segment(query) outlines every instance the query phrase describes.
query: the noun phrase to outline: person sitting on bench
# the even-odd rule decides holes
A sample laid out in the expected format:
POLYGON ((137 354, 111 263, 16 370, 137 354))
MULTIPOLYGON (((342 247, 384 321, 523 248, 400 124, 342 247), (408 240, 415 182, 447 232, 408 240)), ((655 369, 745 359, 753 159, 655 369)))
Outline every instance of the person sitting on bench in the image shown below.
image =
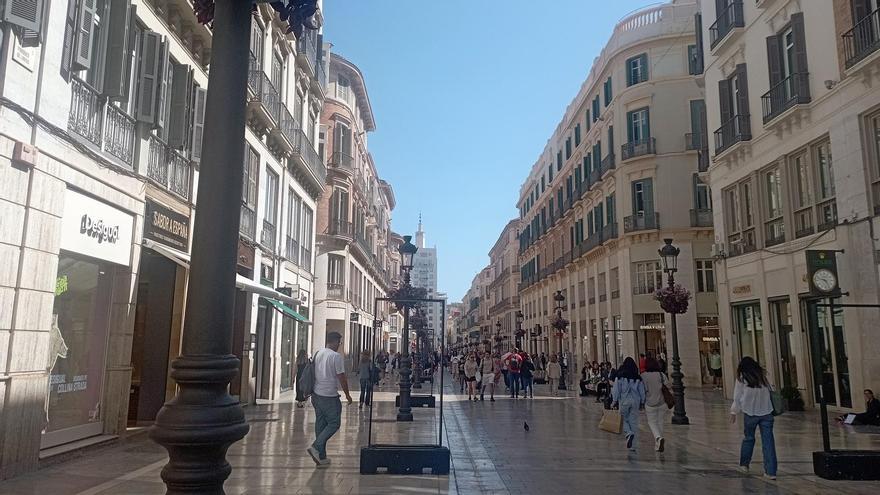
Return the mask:
MULTIPOLYGON (((872 390, 870 389, 864 389, 864 395, 866 402, 866 412, 855 414, 853 421, 849 424, 858 425, 869 425, 880 426, 880 400, 876 399, 872 390)), ((840 421, 845 421, 848 415, 843 415, 837 419, 840 421)))

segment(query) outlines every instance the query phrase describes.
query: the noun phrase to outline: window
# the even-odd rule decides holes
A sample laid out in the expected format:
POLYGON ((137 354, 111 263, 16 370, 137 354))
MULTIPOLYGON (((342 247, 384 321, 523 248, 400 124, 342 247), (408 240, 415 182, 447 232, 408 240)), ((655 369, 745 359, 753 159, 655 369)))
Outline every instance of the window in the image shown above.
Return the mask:
POLYGON ((603 272, 598 275, 598 291, 599 301, 603 302, 607 300, 607 283, 606 274, 603 272))
POLYGON ((606 224, 610 225, 616 223, 615 214, 615 199, 614 192, 605 198, 606 216, 606 224))
POLYGON ((725 205, 725 219, 727 226, 729 250, 730 255, 737 255, 747 253, 755 250, 755 234, 754 229, 752 180, 747 180, 725 190, 723 194, 725 205))
POLYGON ((619 298, 619 269, 617 267, 610 269, 610 282, 611 298, 615 299, 619 298))
POLYGON ((634 277, 633 289, 635 295, 653 294, 658 289, 662 287, 662 270, 659 261, 649 261, 647 262, 639 262, 633 263, 634 267, 633 271, 634 277))
POLYGON ((782 180, 781 173, 779 167, 774 167, 767 171, 763 172, 763 178, 765 197, 765 219, 765 245, 771 246, 785 241, 785 233, 783 215, 782 180))
POLYGON ((341 289, 344 284, 345 278, 345 261, 344 257, 336 254, 328 254, 328 292, 333 286, 337 286, 341 289))
POLYGON ((592 105, 592 122, 594 123, 598 120, 600 112, 600 98, 598 94, 594 98, 592 105))
POLYGON ((694 208, 698 210, 711 210, 711 193, 708 185, 696 174, 693 175, 694 183, 694 208))
POLYGON ((305 266, 310 267, 314 228, 313 221, 314 216, 313 211, 308 205, 303 204, 302 209, 302 220, 301 218, 302 229, 301 244, 303 248, 303 255, 302 264, 305 266))
POLYGON ((628 143, 640 143, 646 141, 650 136, 649 113, 649 108, 643 108, 629 112, 627 113, 627 125, 628 143))
POLYGON ((552 183, 554 175, 553 165, 552 164, 548 166, 548 182, 551 183, 552 183))
POLYGON ((808 151, 800 152, 789 159, 789 166, 791 170, 795 227, 795 238, 801 237, 814 233, 816 229, 821 230, 826 230, 833 227, 837 222, 836 196, 833 168, 829 142, 825 141, 810 147, 808 151))
POLYGON ((627 86, 631 86, 648 80, 647 54, 642 54, 635 57, 628 59, 626 63, 627 75, 627 86))
POLYGON ((715 292, 714 265, 713 260, 696 260, 697 292, 715 292))
POLYGON ((284 64, 280 52, 274 50, 273 54, 271 72, 270 76, 272 84, 279 93, 282 93, 283 73, 284 64))
POLYGON ((653 202, 652 179, 642 179, 632 183, 633 204, 632 205, 634 215, 638 217, 653 216, 653 202))
POLYGON ((736 330, 739 338, 739 344, 740 358, 750 356, 760 363, 765 363, 763 330, 763 326, 760 305, 756 303, 744 305, 738 305, 733 307, 736 330))
POLYGON ((574 145, 576 149, 580 144, 581 140, 581 127, 579 122, 575 127, 574 132, 574 145))
POLYGON ((806 103, 810 101, 806 48, 803 13, 796 13, 791 15, 791 22, 781 32, 766 39, 770 90, 762 96, 763 117, 765 123, 772 119, 794 104, 799 103, 806 103))
POLYGON ((295 193, 293 189, 288 190, 287 219, 287 226, 286 255, 288 259, 296 263, 299 259, 300 225, 300 215, 302 204, 301 198, 295 193))
POLYGON ((337 75, 336 92, 336 96, 341 99, 348 102, 351 94, 350 88, 350 84, 349 80, 345 77, 341 75, 337 75))
POLYGON ((731 78, 719 81, 719 102, 721 127, 715 132, 716 148, 716 153, 724 150, 736 142, 750 140, 751 136, 750 128, 748 94, 747 73, 745 64, 738 64, 731 78))
POLYGON ((596 283, 595 277, 590 277, 588 280, 588 288, 587 286, 588 294, 588 300, 589 304, 595 304, 595 281, 596 283))
POLYGON ((258 181, 259 155, 252 147, 248 146, 247 151, 247 159, 244 165, 244 173, 242 193, 242 204, 252 209, 256 208, 258 181))
POLYGON ((612 93, 612 80, 611 76, 609 76, 603 86, 604 92, 604 103, 605 107, 609 106, 613 98, 612 93))
POLYGON ((565 147, 565 156, 566 160, 570 158, 572 149, 571 144, 571 137, 566 138, 565 147))
POLYGON ((880 213, 880 113, 876 113, 868 118, 866 126, 869 132, 867 148, 870 155, 870 174, 872 182, 872 193, 874 209, 875 214, 880 213))
POLYGON ((563 161, 562 158, 562 152, 561 150, 557 152, 556 163, 556 170, 559 171, 561 170, 563 161))

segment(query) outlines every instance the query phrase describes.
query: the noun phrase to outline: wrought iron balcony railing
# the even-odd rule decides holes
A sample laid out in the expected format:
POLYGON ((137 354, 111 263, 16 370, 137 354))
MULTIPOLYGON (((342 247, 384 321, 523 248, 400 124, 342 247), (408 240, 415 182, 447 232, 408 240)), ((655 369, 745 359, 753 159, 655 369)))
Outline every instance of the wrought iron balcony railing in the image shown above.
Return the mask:
POLYGON ((108 103, 107 99, 86 82, 74 76, 71 80, 71 105, 68 120, 68 129, 77 134, 130 167, 134 158, 136 121, 117 106, 108 103))
POLYGON ((156 136, 151 134, 148 140, 147 175, 149 179, 173 193, 185 199, 190 199, 190 189, 192 169, 191 162, 179 151, 169 147, 160 139, 156 136))
POLYGON ((317 59, 317 46, 316 34, 310 30, 304 30, 297 42, 297 55, 310 64, 310 67, 315 68, 317 59))
POLYGON ((107 152, 128 164, 132 164, 135 146, 135 138, 136 120, 114 105, 106 104, 106 118, 104 124, 104 148, 107 152))
POLYGON ((606 157, 602 159, 601 164, 601 176, 604 176, 606 173, 615 168, 615 153, 609 153, 606 157))
POLYGON ((297 240, 287 235, 285 245, 285 255, 286 259, 296 265, 299 265, 300 252, 299 243, 297 240))
POLYGON ((639 231, 659 229, 660 224, 658 212, 647 212, 642 215, 632 215, 624 218, 624 232, 627 233, 639 231))
POLYGON ((685 134, 686 147, 684 148, 688 151, 708 149, 708 144, 706 136, 702 133, 698 132, 691 132, 685 134))
POLYGON ((345 300, 345 288, 344 284, 327 283, 327 298, 329 299, 343 301, 345 300))
POLYGON ((618 223, 614 222, 605 225, 602 229, 601 234, 602 242, 616 239, 618 236, 618 223))
POLYGON ((843 34, 845 62, 846 68, 851 68, 859 62, 875 51, 880 47, 880 9, 877 9, 861 19, 857 19, 852 29, 843 34))
POLYGON ((717 154, 722 152, 734 144, 739 142, 751 140, 750 121, 750 117, 747 113, 746 115, 735 115, 714 132, 715 144, 715 152, 717 154))
POLYGON ((309 139, 301 128, 295 134, 293 154, 297 157, 308 167, 320 184, 324 184, 326 180, 326 166, 309 139))
POLYGON ((255 240, 256 230, 256 216, 255 207, 247 204, 241 204, 240 227, 240 234, 251 240, 255 240))
POLYGON ((328 234, 331 235, 352 238, 353 234, 352 223, 348 221, 334 218, 330 220, 328 228, 328 234))
POLYGON ((249 71, 248 78, 248 84, 255 95, 253 100, 260 103, 267 115, 272 119, 274 126, 280 125, 281 119, 281 110, 282 104, 280 96, 277 90, 268 75, 262 69, 257 69, 249 71))
POLYGON ((718 43, 722 40, 735 28, 739 28, 744 27, 743 4, 741 0, 732 0, 723 10, 717 13, 717 20, 709 27, 710 37, 710 48, 714 49, 718 43))
POLYGON ((779 82, 761 97, 762 103, 763 123, 767 123, 788 109, 795 105, 809 103, 811 99, 808 82, 808 73, 794 73, 779 82))
POLYGON ((260 244, 271 252, 275 252, 276 248, 276 225, 264 219, 262 225, 260 240, 260 244))
POLYGON ((626 143, 621 146, 621 153, 623 161, 636 157, 651 154, 656 154, 656 147, 655 138, 651 137, 640 140, 626 143))
POLYGON ((713 213, 711 209, 690 209, 690 223, 691 227, 713 227, 713 213))
POLYGON ((329 163, 330 167, 333 168, 343 169, 351 172, 353 169, 354 158, 350 154, 343 152, 338 151, 333 153, 332 154, 329 163))

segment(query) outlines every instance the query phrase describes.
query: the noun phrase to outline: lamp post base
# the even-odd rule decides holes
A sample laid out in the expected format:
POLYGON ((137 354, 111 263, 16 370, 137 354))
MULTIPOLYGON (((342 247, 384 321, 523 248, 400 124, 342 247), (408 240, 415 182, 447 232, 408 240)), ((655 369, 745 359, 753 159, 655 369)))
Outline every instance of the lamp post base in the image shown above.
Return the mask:
POLYGON ((671 420, 672 424, 677 425, 689 425, 689 420, 687 416, 677 416, 673 415, 671 420))

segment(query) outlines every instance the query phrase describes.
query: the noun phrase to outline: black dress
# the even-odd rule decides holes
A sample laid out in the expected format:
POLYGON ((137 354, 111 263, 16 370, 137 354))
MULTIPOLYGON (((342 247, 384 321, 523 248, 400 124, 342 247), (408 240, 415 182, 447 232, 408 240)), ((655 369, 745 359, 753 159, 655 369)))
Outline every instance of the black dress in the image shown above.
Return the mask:
POLYGON ((301 364, 296 364, 296 374, 295 383, 296 391, 295 400, 298 402, 304 402, 306 399, 300 389, 300 379, 303 371, 306 365, 305 363, 301 364))

